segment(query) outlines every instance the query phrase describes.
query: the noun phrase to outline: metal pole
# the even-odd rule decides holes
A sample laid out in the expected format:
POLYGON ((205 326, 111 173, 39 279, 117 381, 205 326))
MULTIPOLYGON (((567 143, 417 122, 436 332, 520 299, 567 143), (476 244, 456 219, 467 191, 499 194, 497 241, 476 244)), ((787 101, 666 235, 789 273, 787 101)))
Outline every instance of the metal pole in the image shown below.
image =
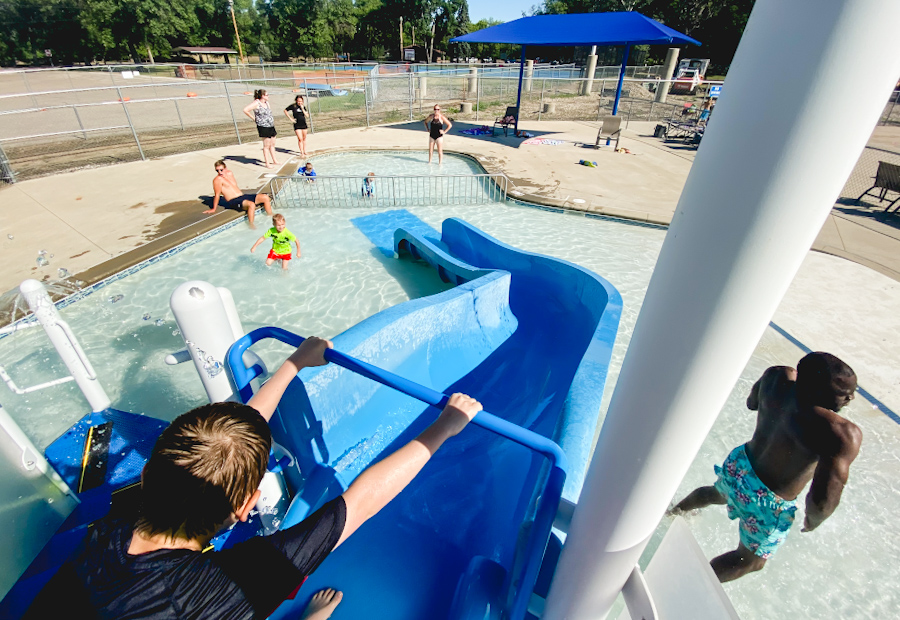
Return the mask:
POLYGON ((366 77, 364 80, 364 89, 365 101, 366 123, 367 128, 370 126, 369 111, 369 101, 368 92, 369 84, 366 77))
POLYGON ((519 75, 517 98, 517 104, 516 104, 518 112, 515 121, 515 131, 518 132, 518 122, 521 115, 521 96, 524 72, 526 48, 526 45, 522 45, 520 62, 519 75))
POLYGON ((704 136, 680 198, 644 300, 579 499, 545 607, 544 620, 605 618, 657 527, 667 507, 830 212, 869 137, 900 72, 899 4, 870 0, 757 0, 728 75, 728 92, 716 108, 717 119, 704 136), (775 89, 761 93, 758 79, 784 58, 792 58, 775 89), (841 132, 822 132, 820 128, 837 126, 841 132), (729 196, 727 206, 719 198, 729 196))
POLYGON ((225 96, 228 103, 229 108, 233 122, 239 146, 242 143, 241 137, 240 133, 234 112, 230 96, 228 93, 227 83, 225 83, 225 96))
POLYGON ((480 96, 482 85, 482 81, 480 78, 476 83, 476 104, 475 117, 476 123, 479 119, 480 96))
POLYGON ((77 106, 73 105, 72 107, 76 117, 78 123, 80 128, 81 129, 83 134, 83 138, 86 140, 87 139, 86 132, 83 130, 85 129, 79 114, 77 110, 77 106))
MULTIPOLYGON (((176 97, 173 101, 173 102, 175 106, 177 115, 181 126, 182 131, 184 131, 184 125, 182 117, 180 113, 178 102, 176 97)), ((227 98, 227 93, 226 96, 227 98)))
POLYGON ((414 90, 412 78, 413 78, 413 74, 411 71, 408 75, 408 101, 409 117, 409 121, 413 121, 413 108, 414 90))
POLYGON ((146 158, 143 151, 134 126, 131 119, 126 103, 119 88, 116 87, 120 102, 121 102, 127 119, 142 160, 146 160, 146 158))
POLYGON ((544 91, 545 81, 543 78, 542 81, 541 94, 540 103, 538 121, 540 121, 542 116, 542 113, 544 105, 544 91))
POLYGON ((612 114, 617 115, 621 92, 626 70, 627 70, 627 62, 630 51, 630 44, 626 44, 624 49, 622 63, 619 74, 616 92, 612 114))
MULTIPOLYGON (((307 104, 307 108, 309 112, 310 129, 309 130, 310 133, 315 133, 314 127, 313 118, 311 107, 307 104)), ((304 89, 305 95, 308 100, 309 94, 307 83, 307 79, 304 79, 304 89)))

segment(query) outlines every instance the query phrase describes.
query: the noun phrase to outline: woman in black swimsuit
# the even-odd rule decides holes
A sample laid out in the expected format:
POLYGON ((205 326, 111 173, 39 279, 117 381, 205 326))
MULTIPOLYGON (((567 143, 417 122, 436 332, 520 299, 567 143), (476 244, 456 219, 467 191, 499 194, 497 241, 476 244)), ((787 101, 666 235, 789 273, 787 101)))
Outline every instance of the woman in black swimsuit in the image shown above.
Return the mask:
POLYGON ((429 163, 431 163, 434 147, 437 145, 439 156, 439 164, 442 164, 443 153, 442 137, 452 128, 452 124, 449 119, 442 115, 440 106, 435 104, 432 114, 425 119, 424 123, 429 132, 429 163), (443 128, 446 123, 446 129, 443 128))
POLYGON ((307 157, 306 145, 307 127, 307 119, 309 112, 305 105, 303 96, 298 94, 295 98, 295 102, 287 107, 284 112, 286 117, 294 123, 294 130, 297 137, 301 157, 307 157))

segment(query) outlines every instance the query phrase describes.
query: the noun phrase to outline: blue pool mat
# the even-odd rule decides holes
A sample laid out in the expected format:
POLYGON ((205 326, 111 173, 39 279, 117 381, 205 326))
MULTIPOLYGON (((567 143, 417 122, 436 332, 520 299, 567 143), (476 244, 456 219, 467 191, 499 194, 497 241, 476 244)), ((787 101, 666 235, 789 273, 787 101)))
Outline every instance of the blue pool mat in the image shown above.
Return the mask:
POLYGON ((98 413, 90 414, 81 419, 46 449, 45 457, 71 488, 77 489, 80 478, 85 439, 89 427, 105 422, 113 422, 110 444, 106 483, 111 491, 139 482, 142 469, 152 450, 159 435, 168 423, 148 416, 138 415, 110 408, 98 413))
POLYGON ((350 220, 382 253, 389 257, 394 258, 394 231, 400 228, 437 244, 441 246, 440 233, 405 209, 399 209, 356 218, 350 220))

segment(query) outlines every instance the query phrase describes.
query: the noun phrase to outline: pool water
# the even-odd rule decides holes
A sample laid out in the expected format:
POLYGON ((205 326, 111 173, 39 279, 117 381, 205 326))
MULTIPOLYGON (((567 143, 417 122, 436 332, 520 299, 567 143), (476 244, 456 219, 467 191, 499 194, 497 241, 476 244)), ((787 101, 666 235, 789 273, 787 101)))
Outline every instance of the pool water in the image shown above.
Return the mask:
MULTIPOLYGON (((168 297, 179 283, 198 278, 232 290, 245 330, 272 324, 302 334, 335 335, 376 312, 407 300, 448 289, 425 265, 384 257, 350 221, 389 207, 317 208, 276 200, 276 208, 299 239, 303 254, 286 272, 264 264, 268 243, 252 254, 248 251, 265 229, 250 230, 243 222, 109 285, 62 310, 92 362, 115 407, 167 419, 205 402, 205 394, 192 365, 165 366, 164 356, 184 346, 168 306, 168 297)), ((742 618, 840 617, 845 618, 891 617, 900 602, 894 583, 900 582, 900 550, 891 517, 897 502, 893 489, 900 478, 900 427, 859 396, 844 413, 863 428, 864 444, 837 512, 813 533, 802 533, 795 526, 787 542, 763 571, 724 586, 742 618)), ((512 246, 576 262, 608 279, 621 293, 624 305, 601 412, 604 416, 666 230, 616 221, 563 214, 511 204, 406 207, 438 231, 444 218, 459 217, 512 246)), ((697 486, 713 483, 712 468, 735 446, 749 440, 756 420, 743 403, 750 386, 770 364, 794 364, 804 353, 776 331, 768 329, 678 491, 677 500, 697 486)), ((47 445, 89 409, 83 398, 72 383, 19 397, 3 389, 1 402, 40 448, 47 445)), ((0 360, 20 386, 47 381, 67 373, 40 330, 26 330, 0 340, 0 360)), ((428 170, 427 153, 402 152, 398 154, 344 153, 313 158, 318 174, 408 173, 428 170)), ((737 546, 737 523, 727 520, 723 507, 711 507, 687 521, 708 558, 737 546)), ((483 172, 472 160, 447 155, 442 170, 483 172)), ((272 344, 259 351, 273 369, 289 351, 284 345, 272 344)), ((656 547, 669 522, 664 518, 646 555, 656 547)))

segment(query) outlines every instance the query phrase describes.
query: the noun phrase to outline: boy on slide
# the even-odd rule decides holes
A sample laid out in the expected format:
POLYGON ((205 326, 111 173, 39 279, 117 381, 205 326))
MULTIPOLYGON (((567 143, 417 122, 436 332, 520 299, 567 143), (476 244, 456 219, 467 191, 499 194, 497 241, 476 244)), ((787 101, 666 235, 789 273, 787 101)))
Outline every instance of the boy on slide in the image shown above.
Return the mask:
POLYGON ((295 243, 297 252, 298 259, 301 255, 299 243, 295 235, 286 229, 286 222, 284 216, 276 213, 273 217, 273 227, 269 229, 266 233, 255 242, 251 249, 251 254, 267 238, 272 239, 273 245, 266 260, 266 265, 270 266, 275 260, 282 260, 282 269, 287 270, 289 266, 289 262, 292 258, 290 244, 291 240, 295 243))
MULTIPOLYGON (((102 520, 93 526, 77 558, 65 565, 47 585, 26 614, 26 618, 65 618, 77 611, 78 618, 126 618, 133 619, 222 618, 238 619, 265 618, 293 593, 334 549, 398 495, 415 477, 442 444, 460 432, 482 408, 477 400, 455 393, 437 419, 415 439, 361 473, 343 494, 331 500, 301 523, 268 536, 257 536, 220 552, 204 552, 215 532, 238 521, 246 521, 262 492, 258 488, 267 467, 272 440, 268 423, 290 382, 302 368, 325 365, 324 352, 332 343, 312 336, 303 342, 246 405, 233 402, 210 403, 179 416, 160 436, 142 473, 142 507, 136 519, 102 520)), ((330 588, 315 593, 301 618, 305 620, 326 620, 341 601, 342 593, 330 588)))

